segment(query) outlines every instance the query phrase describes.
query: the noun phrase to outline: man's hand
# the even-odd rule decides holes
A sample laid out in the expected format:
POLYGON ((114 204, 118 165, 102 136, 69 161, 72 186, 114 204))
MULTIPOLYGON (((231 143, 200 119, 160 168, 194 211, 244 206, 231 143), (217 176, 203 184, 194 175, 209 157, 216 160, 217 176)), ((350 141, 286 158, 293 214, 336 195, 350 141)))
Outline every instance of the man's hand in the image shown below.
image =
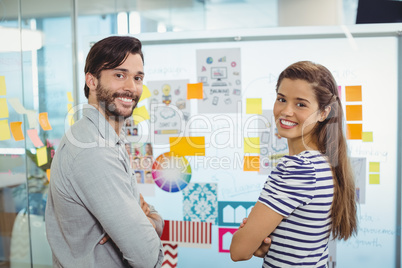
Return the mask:
POLYGON ((141 193, 140 195, 140 205, 143 211, 147 217, 149 216, 150 212, 149 206, 147 202, 146 203, 141 193))
POLYGON ((102 245, 106 243, 110 238, 108 234, 104 234, 106 235, 100 240, 99 244, 102 245))
MULTIPOLYGON (((269 250, 272 241, 270 237, 266 237, 262 242, 260 246, 253 254, 253 255, 257 257, 264 258, 267 253, 269 250)), ((244 218, 242 222, 239 227, 239 229, 244 227, 247 222, 247 218, 244 218)))

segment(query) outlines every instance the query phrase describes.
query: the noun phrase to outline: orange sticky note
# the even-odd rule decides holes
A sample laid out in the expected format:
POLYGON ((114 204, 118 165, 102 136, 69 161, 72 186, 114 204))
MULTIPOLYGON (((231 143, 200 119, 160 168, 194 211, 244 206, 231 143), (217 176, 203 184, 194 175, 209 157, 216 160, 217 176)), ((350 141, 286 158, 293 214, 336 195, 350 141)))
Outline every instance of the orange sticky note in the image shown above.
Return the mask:
POLYGON ((44 165, 48 163, 47 151, 47 147, 45 146, 40 148, 39 147, 36 151, 37 161, 38 166, 40 166, 44 165))
POLYGON ((149 120, 150 118, 150 116, 145 106, 141 106, 134 109, 133 114, 132 114, 135 125, 136 125, 141 122, 145 120, 149 120))
POLYGON ((361 140, 362 138, 362 124, 347 124, 347 139, 354 140, 361 140))
POLYGON ((16 142, 17 141, 24 140, 24 137, 23 132, 21 127, 22 123, 23 122, 11 122, 10 125, 11 131, 13 136, 16 142))
POLYGON ((10 130, 8 122, 8 120, 0 120, 0 141, 5 140, 7 140, 11 138, 10 130))
POLYGON ((186 136, 188 137, 171 137, 169 138, 170 148, 170 152, 183 156, 205 156, 205 137, 190 137, 186 136))
POLYGON ((346 121, 362 121, 362 105, 346 105, 346 121))
POLYGON ((48 114, 47 112, 43 112, 39 114, 39 122, 41 126, 44 131, 52 130, 52 128, 49 122, 48 118, 48 114))
POLYGON ((260 157, 258 156, 245 156, 244 159, 244 164, 243 171, 259 171, 260 169, 260 157))
POLYGON ((203 83, 201 82, 202 83, 187 84, 187 99, 203 99, 203 83))
POLYGON ((46 172, 47 178, 49 182, 50 180, 50 173, 51 175, 50 169, 47 169, 46 172))
POLYGON ((5 96, 7 93, 6 89, 5 76, 0 76, 0 94, 1 96, 5 96))
POLYGON ((260 138, 258 137, 250 137, 248 138, 244 138, 244 153, 253 153, 260 154, 260 138))
POLYGON ((9 114, 7 102, 6 98, 0 98, 0 118, 8 118, 9 116, 9 114))
POLYGON ((369 184, 380 184, 380 174, 369 174, 369 184))
POLYGON ((345 91, 346 101, 362 101, 362 87, 360 86, 345 86, 345 91))
POLYGON ((28 129, 27 132, 28 136, 34 145, 36 147, 40 147, 44 146, 38 135, 38 133, 36 129, 28 129))
POLYGON ((246 114, 262 114, 262 99, 260 98, 250 98, 246 99, 246 114))

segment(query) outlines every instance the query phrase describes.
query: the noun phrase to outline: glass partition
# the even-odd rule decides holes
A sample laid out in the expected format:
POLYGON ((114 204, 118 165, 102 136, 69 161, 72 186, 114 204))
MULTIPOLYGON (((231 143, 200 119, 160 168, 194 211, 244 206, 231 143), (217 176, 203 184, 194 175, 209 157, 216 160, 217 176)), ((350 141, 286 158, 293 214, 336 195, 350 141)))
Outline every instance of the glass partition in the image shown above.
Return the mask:
MULTIPOLYGON (((313 58, 323 45, 316 40, 322 37, 312 33, 308 38, 297 40, 290 35, 285 38, 273 29, 274 37, 264 37, 248 34, 249 39, 241 43, 232 42, 240 24, 244 32, 253 32, 258 28, 277 27, 277 1, 234 1, 229 5, 229 1, 165 0, 151 1, 146 0, 126 1, 113 0, 97 1, 72 0, 68 1, 56 1, 0 0, 0 220, 0 268, 52 267, 51 251, 46 239, 44 213, 46 204, 51 162, 62 136, 76 118, 71 111, 74 106, 87 101, 83 94, 84 76, 84 63, 86 55, 93 43, 109 35, 126 34, 139 36, 144 42, 145 59, 147 74, 146 81, 173 79, 168 75, 177 75, 177 79, 189 79, 190 83, 199 82, 194 68, 195 51, 199 49, 234 48, 242 47, 244 55, 251 55, 242 59, 245 83, 257 74, 259 78, 249 82, 249 94, 258 89, 265 89, 266 82, 273 83, 277 69, 265 65, 270 62, 282 62, 283 58, 278 52, 261 62, 258 53, 268 47, 285 50, 292 46, 295 50, 315 44, 317 49, 308 49, 313 58), (164 32, 187 32, 178 39, 174 35, 164 36, 164 32), (242 16, 255 13, 255 20, 243 21, 242 16), (173 65, 173 72, 159 72, 173 65), (208 41, 192 42, 191 38, 200 38, 208 41), (291 45, 285 40, 295 40, 291 45), (171 52, 166 55, 167 48, 171 52)), ((340 244, 339 252, 358 252, 358 261, 365 258, 366 247, 372 250, 374 240, 367 232, 383 232, 391 230, 381 246, 393 249, 388 241, 400 240, 400 226, 370 229, 367 214, 361 214, 360 218, 365 229, 363 233, 372 240, 356 238, 352 244, 340 244)), ((148 198, 160 208, 166 219, 175 219, 178 210, 173 211, 169 202, 161 203, 170 196, 165 194, 148 198)), ((228 267, 233 263, 214 249, 213 254, 202 248, 197 254, 228 267)), ((357 70, 334 64, 338 77, 353 80, 357 70)), ((346 43, 353 44, 353 39, 338 36, 332 46, 347 46, 351 57, 358 55, 346 43)), ((394 175, 388 182, 383 174, 381 187, 394 185, 394 175)), ((357 156, 366 152, 361 152, 360 148, 371 145, 359 143, 353 147, 357 156)), ((181 249, 181 255, 194 256, 194 249, 181 249)), ((379 173, 370 171, 369 166, 365 166, 363 171, 367 176, 379 173)), ((376 191, 374 183, 367 181, 368 192, 376 191)), ((213 226, 213 244, 217 238, 218 227, 213 226)), ((201 177, 216 176, 198 170, 201 177)), ((376 163, 384 160, 378 157, 366 163, 376 163)), ((355 9, 355 1, 343 1, 355 9)), ((332 63, 328 54, 326 50, 323 58, 332 63)), ((191 101, 193 114, 198 103, 191 101)), ((172 199, 174 204, 181 204, 177 197, 172 199)), ((346 261, 338 254, 339 264, 346 261)), ((191 263, 193 259, 188 258, 181 263, 191 263)), ((255 176, 249 176, 252 180, 262 182, 255 176)), ((362 83, 364 79, 356 79, 356 83, 362 83)), ((343 90, 350 84, 343 83, 343 90)), ((393 75, 389 81, 396 82, 393 75)), ((390 159, 383 164, 390 165, 390 159)), ((397 196, 400 203, 400 189, 397 196)), ((323 42, 327 46, 328 37, 323 42)), ((368 132, 377 129, 373 126, 368 132)), ((257 92, 253 98, 260 97, 257 92)), ((247 96, 243 94, 244 104, 247 96)), ((228 191, 234 190, 227 186, 228 191)), ((235 266, 248 265, 244 263, 235 266)))

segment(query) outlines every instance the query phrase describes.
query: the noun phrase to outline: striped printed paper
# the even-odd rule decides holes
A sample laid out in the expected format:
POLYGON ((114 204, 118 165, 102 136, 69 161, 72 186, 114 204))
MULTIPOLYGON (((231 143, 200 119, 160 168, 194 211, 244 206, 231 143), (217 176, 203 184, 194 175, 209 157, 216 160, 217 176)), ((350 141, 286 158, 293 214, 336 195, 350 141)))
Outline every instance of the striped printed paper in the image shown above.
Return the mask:
POLYGON ((163 242, 176 243, 180 246, 188 247, 209 248, 211 247, 211 238, 212 222, 181 221, 171 221, 165 220, 165 224, 163 232, 161 239, 163 242))

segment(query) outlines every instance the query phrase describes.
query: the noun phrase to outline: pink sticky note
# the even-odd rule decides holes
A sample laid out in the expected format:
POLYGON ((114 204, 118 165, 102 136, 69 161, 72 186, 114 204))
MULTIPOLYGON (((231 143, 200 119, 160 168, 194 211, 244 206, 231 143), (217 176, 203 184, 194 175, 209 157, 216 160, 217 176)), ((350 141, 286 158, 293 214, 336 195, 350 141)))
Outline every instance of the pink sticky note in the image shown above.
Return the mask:
POLYGON ((44 145, 40 139, 38 135, 38 133, 36 129, 30 129, 26 131, 28 132, 27 133, 30 139, 33 143, 35 147, 40 147, 44 146, 44 145))

